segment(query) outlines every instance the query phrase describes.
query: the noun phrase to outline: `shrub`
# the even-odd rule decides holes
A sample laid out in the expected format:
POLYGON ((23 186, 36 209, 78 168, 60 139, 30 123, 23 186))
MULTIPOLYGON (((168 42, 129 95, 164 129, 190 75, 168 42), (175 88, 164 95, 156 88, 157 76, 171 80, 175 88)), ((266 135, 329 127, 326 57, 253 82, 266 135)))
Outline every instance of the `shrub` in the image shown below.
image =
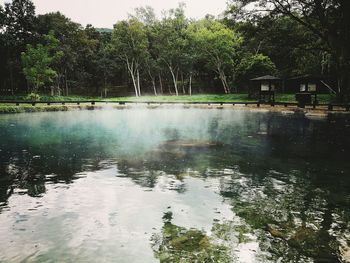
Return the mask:
POLYGON ((39 94, 33 93, 31 93, 27 95, 24 99, 28 101, 40 101, 41 98, 39 94))

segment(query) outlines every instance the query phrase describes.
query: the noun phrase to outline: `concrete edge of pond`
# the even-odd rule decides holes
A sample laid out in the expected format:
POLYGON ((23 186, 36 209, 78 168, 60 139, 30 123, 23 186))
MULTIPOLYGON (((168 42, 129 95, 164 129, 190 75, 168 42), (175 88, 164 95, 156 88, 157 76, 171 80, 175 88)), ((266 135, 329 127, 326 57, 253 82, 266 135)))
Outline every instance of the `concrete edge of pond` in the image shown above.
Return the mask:
POLYGON ((255 105, 234 105, 226 104, 222 105, 218 104, 178 104, 170 104, 165 103, 161 104, 151 104, 141 103, 136 105, 108 105, 104 104, 98 105, 83 104, 79 105, 54 105, 32 106, 31 105, 25 106, 0 106, 0 114, 22 113, 45 112, 70 111, 84 110, 121 109, 129 109, 135 107, 142 107, 146 109, 155 109, 167 107, 173 107, 189 109, 191 108, 210 109, 222 109, 245 110, 260 112, 278 112, 284 115, 303 115, 307 118, 312 119, 322 119, 326 118, 330 115, 350 116, 350 112, 344 111, 337 109, 329 110, 327 107, 315 109, 311 108, 299 108, 296 106, 290 106, 287 108, 281 105, 269 106, 271 105, 261 105, 259 108, 255 105))

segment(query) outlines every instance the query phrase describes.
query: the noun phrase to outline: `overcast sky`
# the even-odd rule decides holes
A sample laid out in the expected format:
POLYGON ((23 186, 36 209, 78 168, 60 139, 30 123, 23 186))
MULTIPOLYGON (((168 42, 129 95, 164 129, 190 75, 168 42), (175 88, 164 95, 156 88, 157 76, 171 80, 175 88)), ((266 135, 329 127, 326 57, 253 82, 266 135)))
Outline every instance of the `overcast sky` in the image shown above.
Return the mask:
MULTIPOLYGON (((73 21, 81 23, 82 25, 91 24, 96 27, 105 27, 110 28, 119 20, 125 19, 128 13, 132 13, 134 8, 148 5, 153 7, 158 15, 160 16, 162 10, 177 7, 179 0, 32 0, 35 4, 37 14, 41 14, 55 11, 59 11, 72 19, 73 21)), ((186 3, 186 16, 193 18, 201 18, 208 14, 217 15, 224 11, 227 0, 189 0, 185 1, 181 1, 186 3)), ((11 0, 0 0, 1 3, 11 0)))

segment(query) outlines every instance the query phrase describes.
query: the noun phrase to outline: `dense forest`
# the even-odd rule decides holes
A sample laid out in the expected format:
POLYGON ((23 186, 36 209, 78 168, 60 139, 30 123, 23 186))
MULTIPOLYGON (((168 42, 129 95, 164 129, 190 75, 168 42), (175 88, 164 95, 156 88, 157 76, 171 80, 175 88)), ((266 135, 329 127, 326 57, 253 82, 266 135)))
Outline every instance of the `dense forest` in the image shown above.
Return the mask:
POLYGON ((172 94, 176 95, 198 93, 226 93, 246 91, 250 79, 262 75, 270 74, 285 78, 307 74, 326 75, 338 80, 336 90, 342 99, 346 99, 349 93, 350 59, 349 26, 350 0, 233 0, 219 17, 208 15, 199 21, 185 17, 185 5, 181 4, 176 8, 165 11, 159 19, 151 7, 136 8, 126 21, 118 21, 112 29, 101 29, 88 25, 84 27, 58 12, 36 16, 34 4, 29 0, 15 0, 0 7, 0 88, 1 94, 45 93, 55 95, 68 95, 72 94, 105 96, 116 95, 172 94))

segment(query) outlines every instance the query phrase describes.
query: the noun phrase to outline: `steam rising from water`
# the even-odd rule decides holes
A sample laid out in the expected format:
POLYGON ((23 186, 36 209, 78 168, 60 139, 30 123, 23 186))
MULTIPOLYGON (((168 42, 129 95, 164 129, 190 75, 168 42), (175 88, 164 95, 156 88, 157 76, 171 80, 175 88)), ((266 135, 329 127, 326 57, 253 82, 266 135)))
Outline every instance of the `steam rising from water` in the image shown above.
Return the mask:
POLYGON ((345 175, 350 172, 350 167, 347 158, 350 148, 350 126, 347 120, 314 121, 293 116, 225 109, 206 109, 175 107, 164 107, 150 109, 146 106, 136 106, 123 110, 115 110, 107 107, 102 110, 8 115, 0 116, 0 236, 0 261, 71 261, 94 261, 97 257, 100 261, 137 262, 156 262, 155 256, 189 256, 181 250, 194 249, 192 256, 201 253, 196 246, 206 245, 207 253, 223 248, 216 244, 223 244, 229 248, 226 259, 232 257, 233 262, 277 262, 282 256, 291 262, 311 262, 321 254, 326 259, 333 260, 337 248, 329 247, 339 243, 345 252, 349 226, 348 215, 350 180, 345 175), (186 241, 190 236, 195 240, 198 236, 202 239, 190 247, 186 241), (287 238, 299 237, 293 241, 301 248, 290 247, 287 238), (308 246, 308 254, 304 254, 303 244, 308 246), (174 236, 168 235, 173 232, 180 231, 174 236), (303 236, 312 236, 305 241, 303 236), (174 242, 180 249, 174 249, 174 242))

